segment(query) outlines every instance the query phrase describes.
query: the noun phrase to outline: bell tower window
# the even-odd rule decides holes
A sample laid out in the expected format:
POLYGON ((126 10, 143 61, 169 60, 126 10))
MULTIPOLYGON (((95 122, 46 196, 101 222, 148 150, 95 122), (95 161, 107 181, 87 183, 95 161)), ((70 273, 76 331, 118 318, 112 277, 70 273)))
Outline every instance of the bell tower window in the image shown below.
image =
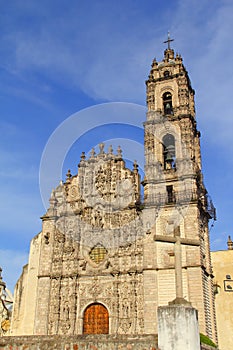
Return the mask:
POLYGON ((167 186, 166 185, 167 195, 167 204, 174 203, 175 201, 175 195, 173 190, 173 186, 171 185, 167 186))
POLYGON ((174 136, 170 134, 166 134, 163 138, 162 143, 163 141, 163 157, 164 169, 167 170, 175 169, 176 165, 175 160, 176 160, 175 147, 175 140, 174 136))
POLYGON ((167 115, 171 115, 173 114, 172 99, 172 94, 169 92, 165 92, 163 95, 163 102, 164 114, 167 115))

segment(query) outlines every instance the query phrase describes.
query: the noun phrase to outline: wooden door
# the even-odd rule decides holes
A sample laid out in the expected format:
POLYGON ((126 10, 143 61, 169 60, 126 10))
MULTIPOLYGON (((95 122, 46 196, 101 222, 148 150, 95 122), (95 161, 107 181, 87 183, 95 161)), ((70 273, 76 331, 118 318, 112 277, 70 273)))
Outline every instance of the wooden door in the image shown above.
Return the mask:
POLYGON ((108 334, 109 332, 109 317, 107 309, 101 304, 96 303, 87 307, 84 313, 83 326, 83 334, 108 334))

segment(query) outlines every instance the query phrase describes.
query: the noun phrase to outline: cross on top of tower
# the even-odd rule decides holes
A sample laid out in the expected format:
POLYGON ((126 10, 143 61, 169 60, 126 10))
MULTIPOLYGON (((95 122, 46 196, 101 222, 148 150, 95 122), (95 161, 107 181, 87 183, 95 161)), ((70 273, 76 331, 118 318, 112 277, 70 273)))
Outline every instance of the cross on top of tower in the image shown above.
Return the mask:
POLYGON ((170 50, 171 49, 170 44, 173 40, 174 41, 175 40, 170 38, 170 33, 168 30, 168 39, 165 41, 163 42, 168 44, 168 50, 170 50))

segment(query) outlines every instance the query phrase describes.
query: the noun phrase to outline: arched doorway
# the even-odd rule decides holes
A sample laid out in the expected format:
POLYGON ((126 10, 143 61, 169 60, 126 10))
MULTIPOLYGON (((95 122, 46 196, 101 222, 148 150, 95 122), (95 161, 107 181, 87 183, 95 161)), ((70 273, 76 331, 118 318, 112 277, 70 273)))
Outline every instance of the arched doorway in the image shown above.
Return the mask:
POLYGON ((90 305, 86 308, 84 312, 83 325, 83 334, 108 334, 109 332, 109 316, 108 311, 104 305, 97 303, 95 303, 90 305))

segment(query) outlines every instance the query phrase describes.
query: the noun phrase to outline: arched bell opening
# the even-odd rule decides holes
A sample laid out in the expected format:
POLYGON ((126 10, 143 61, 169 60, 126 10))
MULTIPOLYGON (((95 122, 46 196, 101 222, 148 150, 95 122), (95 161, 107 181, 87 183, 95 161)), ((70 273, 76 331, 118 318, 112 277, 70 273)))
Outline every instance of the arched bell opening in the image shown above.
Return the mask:
POLYGON ((172 97, 172 94, 169 92, 165 92, 163 95, 163 104, 164 114, 167 115, 173 115, 172 97))
POLYGON ((93 303, 86 308, 84 312, 83 323, 83 334, 109 334, 109 314, 107 308, 103 305, 99 303, 93 303))
POLYGON ((174 136, 170 134, 166 134, 163 138, 162 143, 163 141, 163 157, 164 169, 166 170, 175 169, 176 167, 176 159, 175 144, 175 140, 174 136))

